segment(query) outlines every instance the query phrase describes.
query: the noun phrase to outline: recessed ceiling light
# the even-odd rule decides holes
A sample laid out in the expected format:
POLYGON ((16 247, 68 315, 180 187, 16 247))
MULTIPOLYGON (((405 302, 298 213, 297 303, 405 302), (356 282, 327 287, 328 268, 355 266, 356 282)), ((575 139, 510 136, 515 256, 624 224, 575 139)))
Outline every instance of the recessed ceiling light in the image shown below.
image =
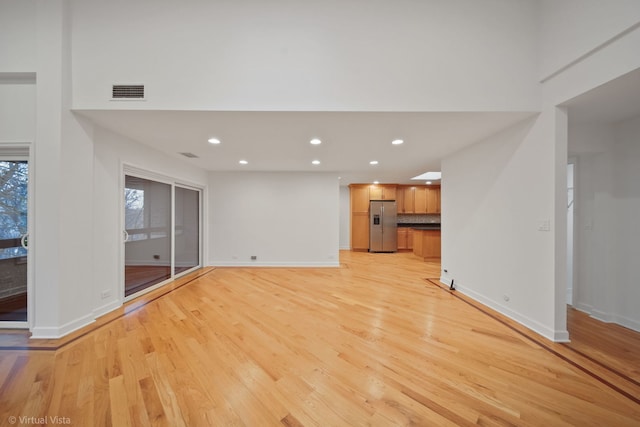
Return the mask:
POLYGON ((319 139, 315 138, 310 141, 310 144, 314 145, 318 145, 321 144, 322 141, 319 139))
POLYGON ((219 144, 222 142, 217 138, 209 138, 208 141, 209 143, 214 144, 219 144))
POLYGON ((396 139, 392 141, 393 146, 394 145, 398 145, 403 144, 404 141, 401 139, 396 139))
POLYGON ((373 184, 377 185, 378 183, 379 185, 379 181, 374 181, 373 184))
POLYGON ((377 165, 379 162, 377 160, 373 160, 369 162, 371 166, 372 165, 377 165))
POLYGON ((312 163, 314 165, 319 165, 320 163, 320 161, 318 160, 313 160, 312 163))
POLYGON ((239 164, 245 165, 248 164, 248 161, 246 160, 241 160, 240 159, 239 164))

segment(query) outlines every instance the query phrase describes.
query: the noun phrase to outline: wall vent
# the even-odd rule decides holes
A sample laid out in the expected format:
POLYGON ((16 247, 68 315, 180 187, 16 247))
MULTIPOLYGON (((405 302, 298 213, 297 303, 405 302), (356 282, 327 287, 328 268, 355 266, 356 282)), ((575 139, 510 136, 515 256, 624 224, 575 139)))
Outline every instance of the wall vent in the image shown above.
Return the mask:
POLYGON ((144 99, 144 85, 113 85, 112 90, 112 99, 144 99))
POLYGON ((198 156, 192 153, 188 152, 182 152, 178 154, 180 154, 188 158, 199 158, 198 156))

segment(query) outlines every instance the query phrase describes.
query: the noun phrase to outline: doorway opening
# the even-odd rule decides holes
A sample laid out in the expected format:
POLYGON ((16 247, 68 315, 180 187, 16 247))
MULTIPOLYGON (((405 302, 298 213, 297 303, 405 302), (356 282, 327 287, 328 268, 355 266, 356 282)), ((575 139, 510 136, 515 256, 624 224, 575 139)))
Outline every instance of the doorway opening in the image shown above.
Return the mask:
POLYGON ((574 246, 574 211, 575 207, 574 200, 574 185, 575 163, 574 159, 569 159, 569 163, 567 166, 567 282, 566 303, 573 306, 574 262, 574 246))
POLYGON ((0 327, 27 327, 28 289, 28 217, 29 195, 29 172, 28 153, 17 155, 0 155, 0 327))
POLYGON ((201 190, 172 182, 126 172, 124 190, 124 298, 129 299, 154 289, 201 266, 201 190))

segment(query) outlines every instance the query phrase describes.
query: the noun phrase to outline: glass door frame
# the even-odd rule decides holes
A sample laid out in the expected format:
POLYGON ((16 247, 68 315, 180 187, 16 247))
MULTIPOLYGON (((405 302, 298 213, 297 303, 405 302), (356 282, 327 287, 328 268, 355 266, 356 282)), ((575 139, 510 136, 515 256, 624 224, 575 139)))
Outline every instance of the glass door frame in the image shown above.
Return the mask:
POLYGON ((179 182, 181 181, 176 181, 172 186, 172 210, 171 214, 172 228, 173 235, 171 252, 172 260, 172 279, 174 280, 203 267, 203 242, 202 238, 203 234, 203 189, 199 187, 179 182), (176 225, 175 216, 175 199, 176 201, 175 192, 176 187, 198 192, 198 261, 197 265, 175 275, 175 223, 176 225))
POLYGON ((119 208, 120 212, 120 227, 122 238, 119 273, 120 277, 119 295, 123 298, 123 302, 127 302, 168 284, 180 277, 190 273, 203 266, 203 218, 204 214, 203 199, 203 193, 204 187, 196 184, 191 184, 165 174, 155 172, 143 169, 123 162, 121 169, 120 198, 119 208), (125 202, 124 198, 125 192, 125 180, 126 176, 130 176, 170 185, 171 189, 171 210, 170 215, 171 245, 170 252, 171 256, 170 269, 171 274, 170 278, 150 286, 129 296, 125 296, 125 249, 126 241, 125 202), (198 265, 178 274, 175 274, 175 186, 191 190, 198 191, 199 197, 199 232, 198 236, 199 244, 198 265))
POLYGON ((32 177, 34 176, 34 166, 33 151, 30 144, 0 144, 0 160, 11 161, 25 161, 28 163, 27 200, 27 235, 29 240, 27 254, 27 321, 4 321, 0 322, 0 329, 30 329, 33 325, 35 301, 33 276, 34 274, 33 262, 34 256, 34 238, 33 234, 34 208, 33 210, 34 202, 33 192, 34 185, 32 177))

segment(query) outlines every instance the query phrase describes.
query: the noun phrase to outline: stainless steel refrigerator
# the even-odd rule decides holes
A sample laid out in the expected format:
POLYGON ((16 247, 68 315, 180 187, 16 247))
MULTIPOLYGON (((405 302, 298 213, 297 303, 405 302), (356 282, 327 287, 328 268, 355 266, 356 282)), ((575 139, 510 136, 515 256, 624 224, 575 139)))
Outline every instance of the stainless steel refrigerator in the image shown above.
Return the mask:
POLYGON ((397 209, 395 201, 371 201, 369 210, 370 214, 370 225, 369 229, 370 233, 369 246, 369 252, 397 252, 397 209))

